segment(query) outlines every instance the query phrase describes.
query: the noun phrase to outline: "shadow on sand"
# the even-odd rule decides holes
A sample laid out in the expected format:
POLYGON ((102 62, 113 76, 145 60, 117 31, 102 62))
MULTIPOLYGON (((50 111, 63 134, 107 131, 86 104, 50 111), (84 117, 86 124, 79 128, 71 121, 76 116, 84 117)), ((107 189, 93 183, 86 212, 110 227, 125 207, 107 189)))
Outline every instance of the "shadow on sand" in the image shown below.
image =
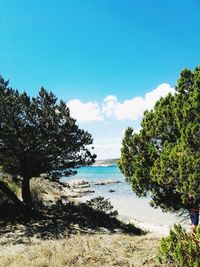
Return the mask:
POLYGON ((94 234, 98 233, 101 234, 110 233, 108 234, 117 233, 126 233, 132 235, 141 235, 146 233, 132 224, 127 224, 122 222, 116 218, 109 215, 103 212, 95 210, 83 203, 76 204, 71 202, 64 204, 59 200, 57 203, 47 206, 40 207, 37 212, 32 212, 31 216, 23 215, 12 205, 8 205, 5 207, 0 207, 0 236, 4 235, 6 238, 4 242, 11 242, 15 244, 30 242, 30 238, 34 237, 45 240, 63 238, 70 235, 79 233, 80 234, 94 234))

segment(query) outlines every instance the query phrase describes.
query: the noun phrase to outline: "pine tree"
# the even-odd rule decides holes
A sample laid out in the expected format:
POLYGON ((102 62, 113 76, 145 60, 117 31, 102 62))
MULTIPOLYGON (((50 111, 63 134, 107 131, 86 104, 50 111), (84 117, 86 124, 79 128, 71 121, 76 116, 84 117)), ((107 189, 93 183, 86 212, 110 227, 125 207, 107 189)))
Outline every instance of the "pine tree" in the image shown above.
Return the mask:
POLYGON ((0 81, 0 165, 2 165, 3 171, 14 176, 20 176, 22 179, 22 195, 23 201, 26 206, 31 207, 30 179, 44 173, 48 175, 49 179, 58 180, 61 176, 66 175, 74 174, 74 168, 92 164, 96 156, 88 150, 88 146, 93 142, 91 134, 79 128, 75 120, 70 115, 69 109, 63 101, 59 101, 53 93, 48 93, 43 87, 39 92, 38 96, 34 98, 30 98, 25 92, 21 93, 8 87, 8 83, 1 78, 0 81))
POLYGON ((191 207, 200 205, 200 104, 200 69, 198 66, 193 72, 186 69, 182 71, 176 87, 176 91, 174 95, 170 94, 157 102, 152 110, 145 112, 141 124, 141 129, 139 133, 135 133, 133 129, 129 127, 126 131, 124 138, 122 142, 121 157, 119 161, 119 166, 122 172, 131 184, 134 192, 139 196, 144 196, 148 194, 152 197, 151 206, 159 206, 165 211, 169 210, 176 211, 183 209, 185 210, 191 207))

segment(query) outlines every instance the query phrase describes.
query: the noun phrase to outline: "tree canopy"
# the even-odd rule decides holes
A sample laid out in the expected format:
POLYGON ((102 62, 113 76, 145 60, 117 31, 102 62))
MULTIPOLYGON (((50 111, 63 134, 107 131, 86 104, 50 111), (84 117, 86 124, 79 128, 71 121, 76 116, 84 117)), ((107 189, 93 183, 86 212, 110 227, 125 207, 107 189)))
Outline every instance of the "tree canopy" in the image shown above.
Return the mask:
POLYGON ((69 175, 74 173, 75 168, 93 163, 96 156, 89 151, 88 146, 93 142, 91 134, 79 128, 75 120, 70 115, 69 109, 63 101, 59 101, 53 93, 49 93, 42 87, 37 97, 29 97, 25 92, 21 93, 9 87, 7 82, 0 78, 0 161, 3 171, 12 175, 22 177, 22 197, 25 204, 29 206, 31 201, 29 183, 31 177, 36 177, 45 172, 50 179, 58 179, 63 175, 69 175))
POLYGON ((155 104, 154 109, 145 112, 141 124, 141 129, 139 133, 135 133, 132 127, 128 127, 122 142, 121 157, 119 161, 119 166, 122 172, 131 184, 134 192, 139 196, 146 196, 147 194, 151 196, 151 205, 156 207, 160 206, 164 211, 176 211, 200 205, 200 67, 196 67, 193 72, 187 69, 183 70, 180 75, 177 86, 175 88, 175 94, 168 94, 166 97, 162 98, 155 104))

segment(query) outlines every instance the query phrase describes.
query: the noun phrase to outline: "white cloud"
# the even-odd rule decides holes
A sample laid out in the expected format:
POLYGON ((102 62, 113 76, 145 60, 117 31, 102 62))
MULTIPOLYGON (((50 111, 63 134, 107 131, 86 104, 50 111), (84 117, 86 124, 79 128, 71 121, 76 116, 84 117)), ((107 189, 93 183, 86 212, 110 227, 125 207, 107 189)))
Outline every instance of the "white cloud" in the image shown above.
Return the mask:
POLYGON ((126 100, 122 103, 119 102, 116 96, 108 95, 104 100, 103 104, 102 113, 108 117, 114 117, 119 120, 123 120, 126 119, 131 120, 138 119, 138 114, 140 114, 142 113, 144 108, 143 105, 144 105, 142 97, 136 97, 130 100, 126 100))
POLYGON ((79 122, 85 122, 98 121, 102 121, 103 119, 103 115, 102 117, 100 105, 96 102, 90 102, 84 103, 82 102, 78 99, 73 99, 67 103, 67 105, 70 109, 70 113, 72 117, 73 117, 79 122))
POLYGON ((170 86, 169 84, 165 83, 162 84, 157 87, 157 88, 146 94, 144 99, 145 103, 146 109, 149 109, 148 110, 153 108, 155 104, 160 98, 165 96, 169 94, 170 93, 174 94, 175 93, 175 89, 171 87, 170 86))
POLYGON ((67 104, 70 109, 71 116, 75 118, 80 123, 85 123, 94 122, 90 125, 81 125, 85 130, 85 127, 89 128, 87 129, 92 135, 94 139, 94 151, 92 151, 98 155, 98 159, 115 158, 120 157, 120 153, 121 143, 125 131, 123 129, 129 124, 126 120, 131 120, 130 124, 134 127, 136 133, 140 132, 140 121, 143 115, 143 113, 147 108, 148 110, 152 109, 156 102, 161 97, 165 97, 170 91, 173 95, 175 91, 169 84, 163 83, 143 96, 135 97, 131 99, 127 99, 124 101, 119 101, 116 96, 112 95, 108 95, 103 101, 103 103, 97 102, 83 102, 78 99, 74 99, 68 102, 67 104), (103 123, 94 123, 95 121, 97 122, 101 121, 103 123))
POLYGON ((152 109, 158 99, 159 101, 160 97, 162 97, 166 96, 169 92, 174 93, 174 89, 168 84, 164 83, 160 85, 155 89, 148 93, 143 97, 135 97, 129 100, 125 100, 124 102, 119 102, 116 96, 108 95, 104 100, 102 108, 102 113, 106 116, 115 118, 119 120, 137 120, 141 118, 143 114, 143 113, 147 108, 148 110, 152 109))
POLYGON ((104 100, 102 107, 102 113, 108 115, 106 116, 110 116, 114 114, 114 110, 121 104, 118 101, 117 97, 113 95, 108 95, 104 100))
POLYGON ((77 99, 73 99, 66 104, 70 107, 71 116, 75 118, 79 122, 84 122, 102 121, 106 122, 105 118, 107 117, 113 118, 119 120, 137 120, 141 119, 145 110, 149 110, 153 108, 156 102, 156 101, 170 93, 174 94, 175 90, 167 83, 163 83, 148 93, 143 97, 135 97, 131 99, 128 99, 122 102, 119 101, 115 95, 109 95, 104 99, 102 104, 95 102, 88 102, 84 103, 77 99))

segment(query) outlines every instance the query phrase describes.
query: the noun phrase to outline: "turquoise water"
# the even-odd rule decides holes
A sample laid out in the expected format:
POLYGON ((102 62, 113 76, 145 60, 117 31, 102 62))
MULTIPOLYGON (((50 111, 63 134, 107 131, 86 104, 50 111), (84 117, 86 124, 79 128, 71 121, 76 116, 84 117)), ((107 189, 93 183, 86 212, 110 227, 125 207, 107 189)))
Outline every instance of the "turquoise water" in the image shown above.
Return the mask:
POLYGON ((65 178, 63 178, 64 181, 73 180, 87 180, 90 184, 90 189, 95 191, 96 192, 92 195, 94 196, 101 195, 107 197, 111 196, 112 194, 112 197, 116 196, 135 195, 131 188, 131 186, 125 179, 125 178, 120 171, 117 166, 118 165, 113 165, 109 166, 96 166, 82 167, 77 170, 77 174, 73 176, 65 178), (100 181, 108 181, 106 180, 120 181, 120 183, 114 183, 103 185, 95 185, 95 182, 100 181), (114 190, 114 192, 109 192, 110 190, 114 190))

